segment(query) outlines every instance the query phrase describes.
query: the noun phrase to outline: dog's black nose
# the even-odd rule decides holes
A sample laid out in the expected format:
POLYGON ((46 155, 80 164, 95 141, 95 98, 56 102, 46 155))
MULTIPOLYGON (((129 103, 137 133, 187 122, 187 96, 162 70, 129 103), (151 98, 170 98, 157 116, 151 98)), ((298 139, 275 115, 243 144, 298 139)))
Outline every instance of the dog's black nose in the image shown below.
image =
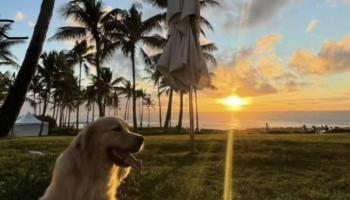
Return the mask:
POLYGON ((145 139, 141 136, 137 138, 137 142, 138 146, 141 146, 143 144, 144 140, 145 139))

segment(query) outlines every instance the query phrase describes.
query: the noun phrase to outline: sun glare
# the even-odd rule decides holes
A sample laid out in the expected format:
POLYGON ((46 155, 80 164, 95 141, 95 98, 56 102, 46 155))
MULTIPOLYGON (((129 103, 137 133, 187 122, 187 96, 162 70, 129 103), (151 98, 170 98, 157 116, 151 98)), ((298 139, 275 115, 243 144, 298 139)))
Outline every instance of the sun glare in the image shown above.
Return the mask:
POLYGON ((232 109, 236 110, 241 108, 243 106, 249 104, 250 100, 246 98, 242 98, 234 95, 235 96, 230 96, 219 100, 219 102, 231 109, 232 109))

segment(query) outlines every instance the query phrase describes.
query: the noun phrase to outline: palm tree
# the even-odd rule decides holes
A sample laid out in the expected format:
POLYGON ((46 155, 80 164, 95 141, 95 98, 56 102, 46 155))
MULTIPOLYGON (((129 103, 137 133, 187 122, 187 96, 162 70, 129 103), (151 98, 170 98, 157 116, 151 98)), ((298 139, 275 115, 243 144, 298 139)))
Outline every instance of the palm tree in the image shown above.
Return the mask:
MULTIPOLYGON (((154 56, 149 56, 145 51, 141 50, 141 55, 142 53, 143 60, 146 65, 145 71, 147 74, 148 75, 144 78, 147 80, 153 82, 155 88, 156 86, 157 90, 158 104, 159 112, 159 127, 162 127, 162 111, 161 100, 161 96, 164 92, 165 91, 163 87, 163 89, 161 89, 161 84, 163 77, 163 76, 157 69, 156 63, 160 55, 161 54, 157 54, 154 56)), ((166 39, 163 38, 165 44, 166 39)))
MULTIPOLYGON (((88 44, 86 40, 84 40, 80 42, 76 42, 76 43, 73 49, 68 53, 72 60, 75 61, 75 64, 78 64, 79 68, 78 82, 79 86, 79 93, 82 93, 81 83, 82 69, 83 65, 85 68, 85 73, 86 71, 87 73, 88 69, 87 63, 93 63, 94 54, 90 52, 93 50, 93 46, 89 45, 88 44)), ((79 114, 81 101, 82 97, 77 99, 76 112, 76 134, 78 134, 79 128, 79 114)), ((84 95, 78 95, 81 97, 84 95)))
MULTIPOLYGON (((39 63, 38 68, 38 70, 40 78, 40 83, 44 86, 44 90, 41 90, 40 93, 43 100, 43 112, 39 114, 41 114, 41 116, 45 116, 50 99, 51 95, 51 91, 53 82, 52 81, 53 74, 55 74, 57 70, 57 64, 56 66, 58 52, 53 51, 51 52, 42 54, 41 58, 42 64, 40 65, 39 63)), ((42 135, 43 125, 44 122, 42 121, 40 130, 39 132, 39 136, 41 136, 42 135)))
POLYGON ((117 87, 117 88, 120 92, 120 94, 123 94, 125 96, 126 100, 125 107, 124 120, 127 120, 127 115, 129 107, 130 98, 131 98, 133 94, 133 90, 131 82, 127 80, 126 80, 122 82, 122 86, 117 87))
POLYGON ((19 66, 16 61, 17 59, 11 52, 11 47, 23 43, 23 40, 15 40, 11 39, 11 40, 4 37, 3 34, 7 34, 10 29, 10 25, 8 24, 4 25, 0 25, 0 33, 0 66, 3 65, 9 65, 17 67, 19 66))
POLYGON ((150 127, 150 109, 153 105, 153 101, 152 100, 151 95, 147 95, 144 99, 145 106, 147 107, 148 115, 148 127, 150 127))
POLYGON ((92 115, 91 119, 92 123, 94 121, 95 109, 95 105, 97 97, 96 96, 96 89, 94 85, 91 85, 86 88, 86 92, 85 96, 86 102, 87 100, 86 107, 88 108, 87 117, 87 122, 89 122, 89 111, 92 110, 92 115))
POLYGON ((105 110, 108 104, 108 100, 110 96, 114 90, 117 85, 125 81, 126 80, 122 77, 119 77, 113 80, 113 72, 108 68, 101 68, 101 76, 99 80, 98 77, 93 75, 92 78, 93 85, 97 88, 98 85, 102 86, 102 90, 101 92, 103 95, 103 110, 105 113, 105 110))
POLYGON ((110 38, 115 42, 115 48, 121 48, 122 52, 127 56, 130 56, 132 66, 133 92, 133 122, 134 130, 137 131, 136 101, 137 101, 136 90, 136 72, 135 59, 137 48, 142 49, 139 44, 144 44, 154 48, 158 48, 161 43, 159 35, 149 35, 150 32, 154 30, 159 30, 162 28, 160 22, 164 15, 157 15, 144 20, 142 18, 142 12, 140 12, 134 3, 129 10, 120 10, 107 21, 105 25, 109 32, 110 38))
POLYGON ((166 116, 164 126, 164 132, 167 133, 170 126, 171 120, 172 111, 173 95, 174 89, 170 86, 169 85, 165 79, 162 79, 160 86, 161 90, 165 91, 168 96, 168 103, 166 116))
MULTIPOLYGON (((206 60, 208 62, 215 66, 216 64, 217 66, 217 62, 215 57, 212 53, 218 49, 214 43, 208 43, 206 44, 201 45, 201 49, 202 47, 204 57, 206 60)), ((195 99, 195 103, 196 121, 196 132, 199 132, 199 115, 198 108, 197 91, 199 89, 195 88, 194 89, 195 99)), ((211 86, 210 86, 211 88, 213 87, 211 86)))
POLYGON ((147 96, 148 95, 145 90, 139 89, 141 90, 136 90, 137 98, 141 99, 140 100, 140 104, 139 104, 141 108, 139 108, 140 124, 140 128, 144 127, 143 126, 143 117, 144 103, 145 99, 147 96))
MULTIPOLYGON (((72 26, 68 26, 60 27, 52 38, 56 40, 78 39, 85 39, 88 41, 93 41, 95 51, 94 64, 96 68, 97 77, 100 78, 103 46, 104 41, 106 40, 105 36, 105 32, 103 24, 111 15, 117 11, 113 10, 108 12, 104 9, 103 4, 101 0, 71 0, 65 4, 61 11, 62 16, 68 19, 72 19, 79 25, 72 26)), ((97 96, 97 101, 99 112, 100 117, 102 117, 106 114, 104 112, 102 98, 103 100, 102 86, 98 85, 97 96)))
POLYGON ((35 26, 33 35, 26 53, 21 67, 19 71, 14 84, 11 88, 4 103, 0 109, 0 137, 6 136, 10 131, 16 119, 25 100, 28 88, 37 68, 37 66, 42 50, 43 45, 45 40, 47 31, 49 26, 53 11, 55 0, 46 0, 42 2, 39 15, 35 26))
POLYGON ((34 76, 29 87, 29 89, 32 93, 33 97, 33 107, 35 115, 37 115, 37 95, 39 92, 39 91, 43 90, 43 86, 41 81, 40 80, 41 78, 38 74, 34 76))
POLYGON ((182 128, 183 114, 183 99, 184 91, 179 91, 180 101, 179 110, 180 108, 179 115, 179 116, 177 128, 178 133, 180 133, 182 128))

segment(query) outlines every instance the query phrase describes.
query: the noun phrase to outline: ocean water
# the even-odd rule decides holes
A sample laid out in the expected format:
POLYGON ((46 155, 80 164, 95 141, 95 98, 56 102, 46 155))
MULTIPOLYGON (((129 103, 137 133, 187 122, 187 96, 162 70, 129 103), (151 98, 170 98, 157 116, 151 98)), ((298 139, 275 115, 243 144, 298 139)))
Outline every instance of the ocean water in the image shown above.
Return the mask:
MULTIPOLYGON (((313 126, 319 127, 323 126, 336 127, 350 127, 350 111, 317 111, 315 112, 257 112, 253 113, 241 112, 212 112, 208 113, 202 112, 199 113, 199 127, 206 129, 220 129, 218 130, 237 129, 264 128, 266 123, 268 123, 270 128, 287 127, 301 127, 305 124, 309 128, 313 126)), ((160 127, 158 111, 155 108, 150 114, 150 118, 149 123, 151 127, 160 127)), ((173 111, 172 115, 171 126, 174 127, 178 124, 178 113, 173 111)), ((189 128, 189 122, 188 118, 189 114, 185 112, 183 115, 183 127, 189 128)), ((145 110, 143 118, 143 127, 148 127, 148 114, 145 110)), ((86 115, 82 111, 80 119, 81 127, 86 124, 86 115)), ((128 123, 132 124, 132 115, 130 112, 128 123)), ((107 116, 114 116, 114 112, 106 112, 107 116)), ((166 113, 162 113, 162 122, 164 125, 164 121, 166 113)), ((75 114, 73 114, 71 123, 75 123, 75 114)), ((123 118, 123 112, 119 112, 119 117, 123 118)), ((138 116, 138 124, 140 124, 139 115, 138 116)), ((99 118, 95 115, 95 119, 99 118)))
MULTIPOLYGON (((199 124, 200 128, 215 129, 236 129, 259 128, 265 127, 267 122, 271 128, 276 127, 301 127, 305 124, 307 127, 316 126, 326 126, 324 125, 335 127, 350 127, 350 111, 324 111, 320 112, 268 112, 246 113, 223 112, 213 113, 199 113, 199 124)), ((150 119, 150 126, 159 126, 159 121, 157 113, 152 113, 150 119)), ((177 126, 178 113, 173 113, 172 118, 172 126, 177 126)), ((189 127, 188 118, 188 114, 184 112, 184 127, 189 127)), ((143 126, 148 126, 148 121, 147 114, 145 114, 143 126)), ((165 116, 163 115, 163 121, 165 116)))

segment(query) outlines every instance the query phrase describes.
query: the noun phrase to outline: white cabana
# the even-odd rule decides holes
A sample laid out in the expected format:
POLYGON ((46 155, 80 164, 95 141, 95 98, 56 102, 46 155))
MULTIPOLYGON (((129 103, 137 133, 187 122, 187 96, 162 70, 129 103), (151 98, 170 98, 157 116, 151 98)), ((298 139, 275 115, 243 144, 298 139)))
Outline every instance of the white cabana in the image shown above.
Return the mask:
MULTIPOLYGON (((13 132, 15 136, 39 136, 40 127, 42 122, 30 113, 28 112, 27 114, 18 119, 15 123, 14 127, 13 132)), ((43 128, 42 135, 48 135, 48 123, 46 122, 44 122, 43 128)))

